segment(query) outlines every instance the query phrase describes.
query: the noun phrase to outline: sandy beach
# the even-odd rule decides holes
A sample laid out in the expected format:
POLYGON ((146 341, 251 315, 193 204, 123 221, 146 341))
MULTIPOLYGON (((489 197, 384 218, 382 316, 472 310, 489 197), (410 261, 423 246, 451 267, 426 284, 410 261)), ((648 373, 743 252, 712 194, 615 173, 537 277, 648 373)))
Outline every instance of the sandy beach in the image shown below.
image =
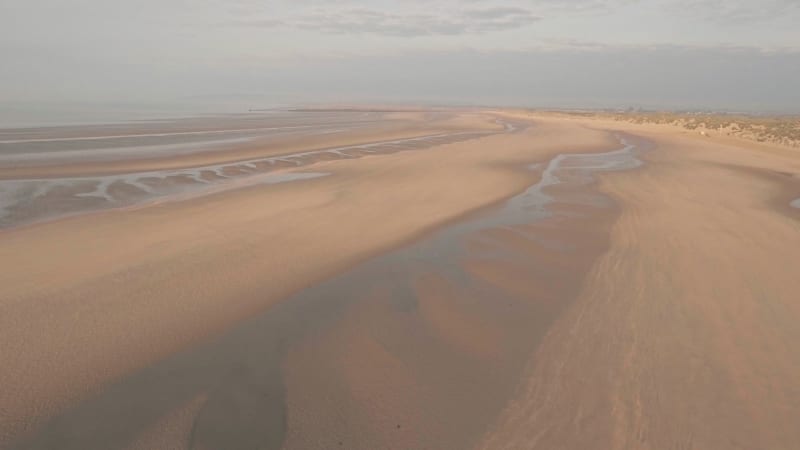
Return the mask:
POLYGON ((332 449, 453 449, 662 449, 795 448, 800 436, 794 422, 800 414, 800 305, 796 300, 800 291, 800 207, 800 154, 797 150, 732 138, 711 138, 676 127, 522 111, 330 112, 275 119, 179 122, 148 129, 19 130, 2 134, 0 262, 0 448, 29 449, 332 449), (38 146, 53 141, 81 142, 54 165, 51 158, 21 158, 17 145, 38 146), (146 146, 170 146, 168 152, 127 150, 131 139, 147 139, 146 146), (188 151, 203 134, 203 151, 188 151), (218 141, 232 130, 236 144, 218 141))

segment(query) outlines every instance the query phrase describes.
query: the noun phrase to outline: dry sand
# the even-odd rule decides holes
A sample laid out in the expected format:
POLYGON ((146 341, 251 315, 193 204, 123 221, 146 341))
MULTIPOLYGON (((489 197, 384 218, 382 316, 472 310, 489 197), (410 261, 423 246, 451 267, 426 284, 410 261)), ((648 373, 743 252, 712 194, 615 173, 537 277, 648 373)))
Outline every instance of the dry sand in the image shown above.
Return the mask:
MULTIPOLYGON (((705 139, 670 127, 630 126, 631 130, 655 140, 659 147, 645 157, 648 163, 644 170, 604 176, 600 189, 613 196, 623 211, 612 230, 610 250, 592 268, 573 307, 552 327, 526 370, 527 374, 514 399, 484 438, 482 449, 540 448, 545 449, 793 449, 800 443, 800 345, 800 270, 800 212, 788 209, 788 201, 800 191, 800 152, 765 147, 742 141, 705 139)), ((601 122, 590 122, 591 127, 608 126, 601 122)))
MULTIPOLYGON (((292 184, 253 187, 131 210, 102 212, 0 232, 0 340, 3 344, 0 378, 0 448, 16 441, 19 448, 288 448, 463 448, 660 449, 795 448, 800 439, 795 423, 800 413, 800 308, 799 304, 800 211, 788 205, 800 195, 800 155, 787 150, 702 138, 674 128, 508 112, 507 120, 536 122, 533 128, 415 151, 313 164, 331 176, 292 184), (549 215, 523 223, 494 222, 500 202, 537 181, 527 164, 546 163, 560 153, 601 152, 620 147, 609 131, 622 128, 657 145, 640 156, 647 164, 638 170, 603 174, 600 183, 550 189, 549 215)), ((470 115, 459 126, 497 130, 491 117, 470 115)))

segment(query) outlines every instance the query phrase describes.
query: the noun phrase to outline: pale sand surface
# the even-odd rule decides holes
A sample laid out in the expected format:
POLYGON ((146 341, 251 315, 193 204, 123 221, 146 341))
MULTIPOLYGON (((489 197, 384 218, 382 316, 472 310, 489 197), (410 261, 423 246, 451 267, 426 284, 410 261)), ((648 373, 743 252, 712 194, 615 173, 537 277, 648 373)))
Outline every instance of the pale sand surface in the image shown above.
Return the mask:
MULTIPOLYGON (((736 140, 705 139, 672 128, 509 112, 505 120, 535 120, 533 128, 410 152, 317 163, 310 167, 333 175, 300 183, 250 188, 132 210, 103 212, 0 232, 0 340, 4 345, 0 378, 0 446, 25 435, 20 448, 443 448, 647 448, 658 449, 795 448, 800 439, 795 422, 800 413, 799 303, 800 212, 789 204, 800 195, 800 158, 796 152, 736 140), (647 164, 637 170, 603 174, 600 183, 548 188, 548 214, 498 219, 516 200, 498 203, 531 185, 538 178, 524 167, 566 153, 608 151, 621 146, 607 130, 621 129, 648 139, 656 148, 639 155, 647 164), (442 231, 345 272, 353 264, 407 242, 436 227, 442 231)), ((464 119, 480 129, 498 129, 492 120, 471 115, 464 119)))
POLYGON ((155 361, 264 308, 288 294, 366 256, 405 241, 425 229, 502 198, 524 187, 531 176, 519 167, 534 160, 544 160, 558 152, 598 150, 616 145, 607 134, 569 125, 551 125, 423 151, 319 164, 333 176, 297 184, 233 191, 211 197, 135 210, 87 215, 0 233, 0 285, 3 313, 0 323, 5 358, 1 374, 4 436, 18 435, 42 418, 83 397, 110 380, 155 361))

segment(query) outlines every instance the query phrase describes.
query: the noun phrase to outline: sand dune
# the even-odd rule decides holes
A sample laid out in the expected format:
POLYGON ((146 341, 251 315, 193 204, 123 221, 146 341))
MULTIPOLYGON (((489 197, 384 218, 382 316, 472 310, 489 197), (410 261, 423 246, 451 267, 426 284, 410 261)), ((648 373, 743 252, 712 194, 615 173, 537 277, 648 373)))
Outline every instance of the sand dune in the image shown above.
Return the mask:
MULTIPOLYGON (((800 414, 798 332, 800 280, 794 263, 800 258, 800 209, 790 206, 800 195, 800 154, 737 140, 706 139, 677 128, 511 111, 495 111, 431 117, 425 112, 401 112, 330 145, 359 145, 435 134, 469 133, 469 140, 447 139, 404 151, 384 151, 358 158, 312 158, 305 167, 281 169, 280 173, 325 172, 325 177, 267 186, 256 184, 120 209, 110 209, 0 231, 0 341, 4 345, 0 367, 0 447, 86 449, 98 448, 291 449, 467 448, 660 449, 793 448, 800 439, 793 421, 800 414)), ((155 160, 102 161, 96 164, 25 168, 51 176, 104 175, 145 170, 191 170, 199 164, 231 164, 293 151, 325 150, 313 138, 299 137, 286 147, 243 148, 230 155, 212 152, 155 160)))

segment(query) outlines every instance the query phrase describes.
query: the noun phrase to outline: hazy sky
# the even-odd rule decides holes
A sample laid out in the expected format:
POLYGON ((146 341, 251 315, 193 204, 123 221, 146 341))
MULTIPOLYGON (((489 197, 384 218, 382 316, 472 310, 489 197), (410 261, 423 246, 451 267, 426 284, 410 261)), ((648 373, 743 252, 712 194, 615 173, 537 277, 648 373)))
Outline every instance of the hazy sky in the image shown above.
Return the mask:
POLYGON ((256 107, 295 102, 368 101, 394 101, 501 104, 539 106, 607 106, 630 105, 800 111, 800 0, 369 0, 0 0, 0 102, 21 105, 45 102, 144 103, 234 103, 256 107))

